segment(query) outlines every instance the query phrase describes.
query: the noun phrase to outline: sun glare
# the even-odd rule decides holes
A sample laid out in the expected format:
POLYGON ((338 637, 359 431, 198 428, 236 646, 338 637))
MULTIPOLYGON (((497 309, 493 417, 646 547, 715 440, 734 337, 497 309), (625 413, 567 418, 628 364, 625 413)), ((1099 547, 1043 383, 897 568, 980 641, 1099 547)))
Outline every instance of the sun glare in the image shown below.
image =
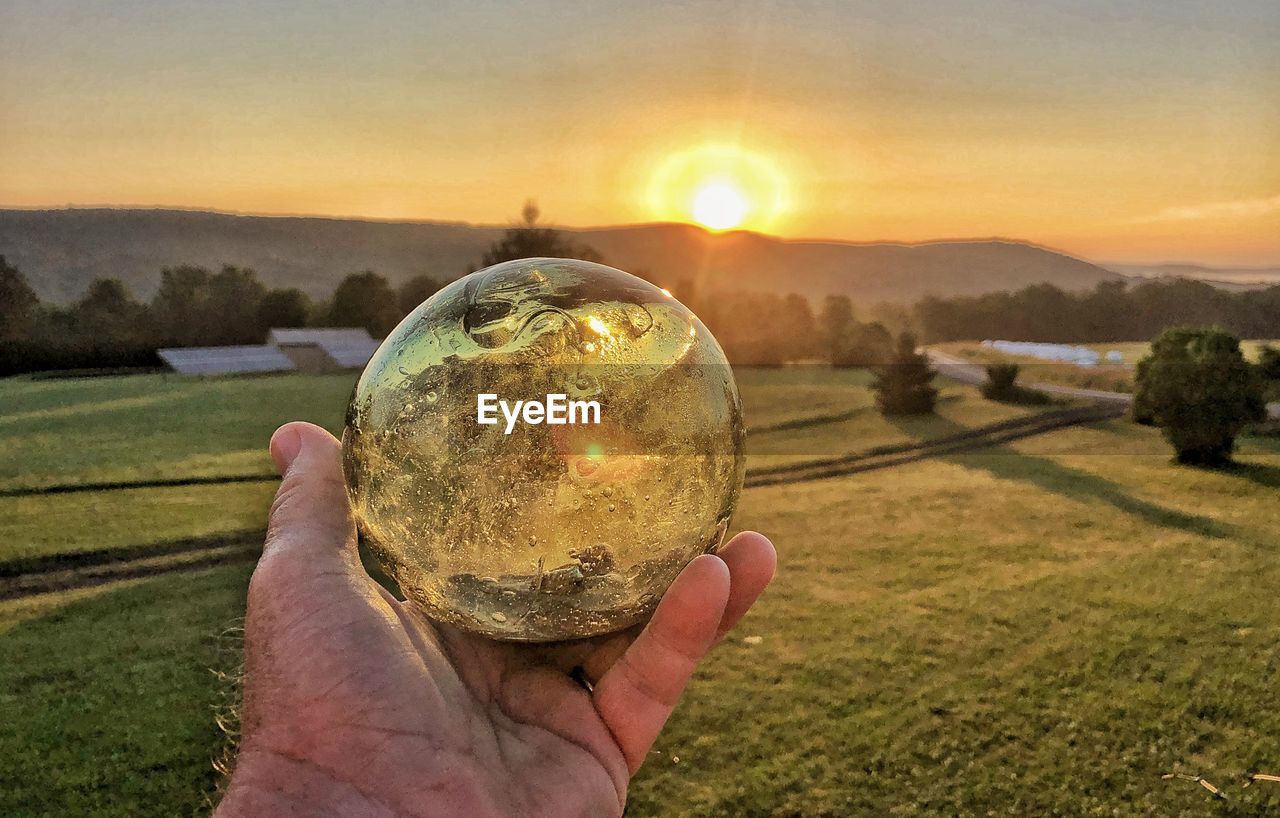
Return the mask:
POLYGON ((765 231, 774 227, 786 208, 787 194, 785 179, 777 164, 762 155, 731 144, 707 144, 671 154, 659 162, 651 177, 648 198, 652 215, 658 219, 693 222, 714 231, 741 229, 765 231))
POLYGON ((691 212, 694 219, 705 227, 714 230, 728 230, 741 226, 749 210, 749 204, 739 189, 731 182, 717 180, 705 183, 697 190, 692 203, 691 212))

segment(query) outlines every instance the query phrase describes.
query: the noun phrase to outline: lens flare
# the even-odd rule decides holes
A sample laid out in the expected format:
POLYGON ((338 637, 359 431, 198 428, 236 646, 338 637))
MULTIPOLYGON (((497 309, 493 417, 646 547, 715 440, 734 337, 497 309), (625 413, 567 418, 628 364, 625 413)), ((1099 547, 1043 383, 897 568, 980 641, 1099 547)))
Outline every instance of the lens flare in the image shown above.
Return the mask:
POLYGON ((658 164, 650 178, 648 200, 651 214, 658 219, 693 222, 716 231, 736 229, 767 231, 775 226, 788 207, 788 188, 785 177, 776 162, 760 154, 732 144, 707 144, 670 154, 658 164))

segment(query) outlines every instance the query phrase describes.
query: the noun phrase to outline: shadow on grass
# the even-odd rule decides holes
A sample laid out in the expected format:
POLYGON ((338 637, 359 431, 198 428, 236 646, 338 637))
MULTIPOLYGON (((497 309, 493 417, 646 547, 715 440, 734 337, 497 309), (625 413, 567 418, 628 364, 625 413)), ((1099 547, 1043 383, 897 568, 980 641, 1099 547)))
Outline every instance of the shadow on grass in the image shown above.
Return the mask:
POLYGON ((1225 467, 1215 471, 1219 473, 1244 479, 1268 488, 1280 489, 1280 465, 1274 465, 1251 462, 1235 462, 1225 467))
MULTIPOLYGON (((1004 444, 972 451, 944 456, 939 459, 973 470, 981 470, 1001 479, 1018 480, 1078 501, 1103 503, 1152 525, 1224 540, 1234 535, 1234 529, 1213 519, 1168 508, 1131 496, 1118 484, 1094 474, 1065 466, 1049 458, 1021 453, 1004 444)), ((913 427, 919 426, 908 418, 889 418, 890 422, 907 434, 914 436, 913 427)), ((953 432, 963 431, 964 427, 943 418, 936 418, 931 422, 935 430, 940 422, 953 432)), ((1280 479, 1280 470, 1273 470, 1269 467, 1256 467, 1267 471, 1267 479, 1280 479)))

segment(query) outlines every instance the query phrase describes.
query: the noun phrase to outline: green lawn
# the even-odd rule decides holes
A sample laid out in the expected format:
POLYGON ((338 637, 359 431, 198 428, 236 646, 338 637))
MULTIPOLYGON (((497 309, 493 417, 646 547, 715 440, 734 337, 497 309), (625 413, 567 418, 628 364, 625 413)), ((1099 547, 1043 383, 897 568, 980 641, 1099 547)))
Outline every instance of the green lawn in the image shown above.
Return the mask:
MULTIPOLYGON (((763 530, 777 541, 782 565, 775 587, 701 671, 632 789, 631 816, 952 815, 1263 816, 1280 811, 1280 784, 1239 787, 1248 771, 1280 772, 1280 721, 1275 676, 1280 660, 1280 562, 1280 441, 1253 440, 1235 471, 1211 472, 1173 466, 1159 432, 1117 420, 1097 427, 1065 430, 1001 447, 827 481, 749 489, 743 497, 734 526, 763 530), (1233 798, 1219 803, 1194 783, 1159 779, 1174 770, 1203 774, 1233 798)), ((241 615, 248 568, 235 566, 0 604, 0 815, 169 815, 197 813, 217 782, 209 766, 222 744, 212 716, 226 688, 209 669, 231 669, 235 654, 220 649, 218 635, 241 615)), ((45 518, 74 542, 140 542, 259 526, 272 486, 264 484, 16 498, 24 521, 2 534, 37 530, 45 518)), ((891 422, 860 412, 841 422, 756 434, 752 450, 800 449, 812 433, 854 451, 895 435, 904 440, 944 434, 1015 411, 954 388, 937 419, 891 422)), ((833 374, 828 396, 787 369, 741 377, 749 422, 756 427, 869 406, 866 390, 848 373, 833 374), (776 404, 801 389, 817 391, 783 409, 776 404)), ((237 404, 265 435, 287 409, 265 406, 270 390, 237 404)), ((309 410, 323 418, 322 385, 345 402, 337 386, 261 378, 311 395, 309 410)), ((138 436, 166 467, 182 460, 164 448, 181 440, 163 430, 138 436)), ((100 470, 107 461, 88 451, 80 461, 100 470)), ((228 435, 229 451, 249 447, 247 440, 228 435)))
POLYGON ((339 430, 354 379, 350 374, 326 376, 294 375, 247 378, 198 379, 160 375, 71 380, 33 381, 15 378, 0 379, 0 488, 28 487, 64 483, 159 479, 271 471, 265 447, 272 431, 287 420, 306 419, 339 430))
MULTIPOLYGON (((235 474, 270 474, 273 470, 265 447, 272 431, 286 419, 310 419, 337 432, 353 376, 296 376, 207 380, 154 376, 50 382, 0 381, 0 392, 10 398, 0 419, 0 488, 235 474)), ((752 466, 765 467, 945 434, 1041 410, 988 402, 967 386, 944 385, 938 415, 890 422, 875 411, 867 372, 813 367, 742 370, 739 380, 749 427, 758 430, 749 436, 752 466)), ((184 538, 229 535, 263 529, 274 485, 265 483, 180 486, 0 498, 0 573, 6 563, 51 555, 162 544, 184 538)))
POLYGON ((707 669, 660 741, 661 756, 639 778, 631 800, 637 815, 1262 815, 1280 807, 1280 788, 1238 788, 1246 771, 1280 771, 1280 716, 1274 707, 1280 607, 1273 590, 1280 581, 1274 550, 1280 539, 1280 458, 1254 460, 1252 470, 1215 474, 1171 467, 1165 455, 1110 456, 1126 440, 1108 428, 1062 432, 1074 455, 1023 454, 1019 447, 825 482, 750 491, 737 523, 771 532, 779 540, 783 566, 773 592, 707 669), (1238 812, 1225 812, 1194 784, 1159 780, 1170 770, 1194 771, 1231 788, 1238 812))
POLYGON ((132 546, 154 546, 180 539, 234 534, 265 529, 267 512, 276 486, 270 483, 256 483, 105 491, 0 498, 0 573, 7 562, 57 554, 115 550, 132 546))
POLYGON ((238 566, 0 603, 0 745, 0 814, 7 816, 165 816, 205 814, 217 780, 210 762, 223 750, 224 738, 214 722, 215 709, 229 689, 212 671, 232 671, 237 663, 235 642, 219 635, 240 621, 249 568, 238 566))

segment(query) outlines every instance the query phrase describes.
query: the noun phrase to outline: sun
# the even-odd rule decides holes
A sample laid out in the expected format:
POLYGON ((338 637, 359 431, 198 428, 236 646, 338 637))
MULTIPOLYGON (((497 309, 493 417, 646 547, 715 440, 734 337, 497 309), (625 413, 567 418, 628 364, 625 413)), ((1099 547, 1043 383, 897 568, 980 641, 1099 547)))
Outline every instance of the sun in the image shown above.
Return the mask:
POLYGON ((777 163, 770 158, 732 143, 709 143, 668 154, 658 162, 649 179, 648 197, 651 214, 661 220, 693 222, 715 232, 739 229, 766 231, 774 227, 787 208, 788 196, 786 180, 777 163))
POLYGON ((693 219, 709 229, 719 231, 732 229, 742 225, 750 207, 744 195, 732 181, 718 180, 709 180, 697 189, 692 202, 691 211, 693 219))

